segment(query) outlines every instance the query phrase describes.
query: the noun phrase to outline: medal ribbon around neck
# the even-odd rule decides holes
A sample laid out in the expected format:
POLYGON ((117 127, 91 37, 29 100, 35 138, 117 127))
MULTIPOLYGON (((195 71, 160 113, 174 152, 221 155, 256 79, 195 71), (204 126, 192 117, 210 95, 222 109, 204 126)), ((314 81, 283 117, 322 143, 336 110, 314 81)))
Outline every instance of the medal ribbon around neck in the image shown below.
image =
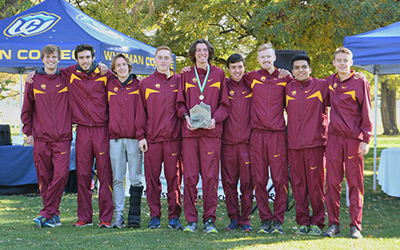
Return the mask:
POLYGON ((203 84, 201 84, 200 79, 197 72, 196 66, 194 66, 194 69, 197 81, 201 94, 201 96, 203 92, 207 82, 210 71, 210 66, 208 63, 207 68, 207 73, 205 78, 203 84))

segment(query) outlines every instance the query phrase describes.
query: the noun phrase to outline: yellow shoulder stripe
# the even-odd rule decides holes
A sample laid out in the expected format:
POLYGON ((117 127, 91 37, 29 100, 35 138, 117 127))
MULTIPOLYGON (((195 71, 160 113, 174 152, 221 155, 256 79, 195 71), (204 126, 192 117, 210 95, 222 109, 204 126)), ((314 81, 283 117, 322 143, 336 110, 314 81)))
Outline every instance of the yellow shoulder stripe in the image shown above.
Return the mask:
POLYGON ((187 93, 187 89, 192 87, 196 87, 194 86, 196 85, 190 84, 186 82, 185 85, 185 93, 187 93))
POLYGON ((219 90, 220 88, 221 83, 219 82, 217 82, 212 84, 211 83, 210 87, 217 87, 219 90))
POLYGON ((135 90, 137 91, 133 91, 127 94, 129 94, 129 95, 133 94, 137 94, 138 95, 139 94, 139 90, 135 90))
POLYGON ((329 85, 329 89, 333 91, 334 93, 335 91, 332 86, 333 85, 329 85))
POLYGON ((321 93, 322 92, 318 91, 316 92, 305 99, 310 99, 316 97, 322 102, 323 102, 321 93))
POLYGON ((256 84, 263 84, 263 83, 255 79, 254 79, 251 85, 252 90, 254 86, 256 84))
POLYGON ((356 101, 355 92, 356 91, 350 91, 343 93, 346 94, 351 95, 352 99, 355 101, 356 101))
POLYGON ((178 92, 178 89, 176 89, 172 92, 178 92))
POLYGON ((101 77, 95 80, 96 81, 103 81, 105 86, 107 85, 107 77, 103 76, 104 77, 101 77))
POLYGON ((110 101, 110 97, 113 95, 117 95, 117 94, 110 91, 108 91, 108 101, 110 101))
POLYGON ((288 102, 291 100, 295 100, 295 98, 291 97, 288 95, 286 95, 286 108, 288 106, 288 102))
POLYGON ((243 98, 251 98, 252 97, 252 93, 249 94, 243 98))
POLYGON ((76 79, 77 80, 81 80, 79 77, 72 73, 70 79, 70 84, 72 84, 72 82, 76 79))
POLYGON ((287 83, 288 82, 279 82, 281 83, 277 83, 276 85, 280 85, 281 86, 286 87, 287 83))
POLYGON ((230 99, 235 99, 233 97, 229 96, 227 97, 230 99))
POLYGON ((150 94, 153 93, 159 93, 160 91, 155 90, 147 88, 146 91, 145 97, 146 99, 147 100, 150 94))
POLYGON ((57 91, 59 92, 57 93, 68 92, 68 88, 66 85, 64 88, 59 91, 57 91))
POLYGON ((36 98, 36 94, 45 94, 45 92, 35 89, 33 89, 34 97, 35 100, 36 98))

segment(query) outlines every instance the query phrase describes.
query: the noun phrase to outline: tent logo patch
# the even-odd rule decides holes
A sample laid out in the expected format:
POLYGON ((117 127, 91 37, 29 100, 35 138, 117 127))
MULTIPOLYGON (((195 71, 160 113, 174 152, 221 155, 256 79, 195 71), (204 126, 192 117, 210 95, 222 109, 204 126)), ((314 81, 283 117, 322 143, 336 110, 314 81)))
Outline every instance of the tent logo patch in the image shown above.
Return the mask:
POLYGON ((108 27, 103 24, 96 21, 92 18, 84 14, 80 14, 75 17, 79 21, 79 25, 82 26, 82 25, 88 27, 86 28, 92 29, 100 33, 100 34, 108 36, 108 37, 117 39, 124 42, 130 42, 127 40, 120 34, 108 27))
POLYGON ((33 13, 23 16, 16 18, 3 32, 5 36, 12 37, 17 36, 22 35, 20 36, 26 37, 36 35, 43 33, 47 31, 55 25, 55 24, 62 18, 54 14, 42 11, 37 13, 33 13))

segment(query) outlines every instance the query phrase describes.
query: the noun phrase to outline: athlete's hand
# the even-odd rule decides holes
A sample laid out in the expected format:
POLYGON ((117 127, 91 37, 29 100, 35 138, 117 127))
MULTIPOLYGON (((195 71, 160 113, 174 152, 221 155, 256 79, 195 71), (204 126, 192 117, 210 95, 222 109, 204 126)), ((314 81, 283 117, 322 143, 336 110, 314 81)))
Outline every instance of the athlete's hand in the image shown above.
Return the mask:
POLYGON ((147 140, 145 139, 143 139, 139 141, 138 146, 140 150, 144 153, 148 151, 148 149, 147 140))
POLYGON ((36 72, 36 70, 33 70, 27 74, 26 81, 28 84, 33 84, 33 77, 35 76, 36 72))
POLYGON ((356 72, 354 76, 354 79, 361 79, 359 78, 364 79, 366 78, 366 77, 364 73, 362 72, 356 72))
POLYGON ((369 144, 365 142, 361 142, 359 146, 358 152, 360 157, 361 156, 366 155, 369 151, 369 144))
POLYGON ((34 139, 33 135, 31 135, 27 137, 27 143, 30 145, 34 146, 34 139))
POLYGON ((191 71, 190 67, 191 68, 190 66, 186 66, 181 69, 180 74, 187 72, 190 72, 191 71))
POLYGON ((210 130, 215 128, 215 120, 213 119, 212 118, 210 126, 203 128, 205 129, 209 129, 210 130))
POLYGON ((107 65, 103 64, 105 63, 100 62, 98 65, 98 67, 100 70, 100 74, 103 75, 107 74, 108 70, 109 70, 107 65))
POLYGON ((187 116, 186 114, 185 119, 187 123, 187 128, 192 131, 196 130, 198 128, 193 128, 191 122, 190 123, 190 118, 188 114, 187 116))
POLYGON ((290 72, 288 70, 282 69, 278 69, 279 73, 278 78, 284 78, 288 76, 292 76, 290 72))

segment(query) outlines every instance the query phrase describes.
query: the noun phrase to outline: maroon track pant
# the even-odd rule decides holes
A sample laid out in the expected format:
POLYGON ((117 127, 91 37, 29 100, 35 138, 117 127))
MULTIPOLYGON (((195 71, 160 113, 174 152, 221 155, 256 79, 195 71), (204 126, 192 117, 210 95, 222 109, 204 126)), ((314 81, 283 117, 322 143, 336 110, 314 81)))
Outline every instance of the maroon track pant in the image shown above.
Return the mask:
POLYGON ((51 219, 55 215, 60 216, 59 206, 61 201, 64 188, 68 180, 70 155, 71 141, 53 142, 42 142, 36 140, 34 146, 34 162, 37 172, 38 183, 43 202, 43 208, 39 214, 47 219, 51 219))
POLYGON ((340 136, 329 134, 326 150, 327 167, 326 180, 327 184, 326 193, 326 203, 329 220, 329 227, 333 224, 340 225, 339 219, 340 203, 341 183, 344 178, 344 171, 346 174, 346 178, 349 188, 349 199, 350 203, 349 212, 351 221, 350 225, 355 226, 361 231, 362 213, 364 196, 363 175, 364 166, 363 161, 363 157, 358 155, 358 149, 360 144, 360 140, 356 139, 345 138, 340 136))
POLYGON ((180 161, 181 155, 181 141, 165 141, 167 142, 152 143, 148 143, 148 150, 145 154, 144 164, 145 164, 146 195, 150 211, 151 218, 156 216, 161 218, 161 208, 160 197, 162 189, 160 178, 162 167, 162 162, 164 162, 164 173, 167 183, 167 190, 169 218, 170 219, 177 217, 179 218, 181 214, 181 193, 180 189, 181 185, 181 165, 180 161))
POLYGON ((325 155, 324 157, 325 147, 319 147, 296 150, 288 150, 288 157, 290 169, 292 189, 295 201, 296 219, 297 224, 307 226, 312 225, 316 225, 322 229, 326 225, 324 224, 325 218, 325 201, 324 194, 325 172, 325 155), (309 202, 310 201, 313 212, 310 217, 309 202))
POLYGON ((203 216, 203 222, 210 217, 214 223, 215 222, 216 216, 216 210, 218 202, 219 163, 220 162, 221 140, 220 138, 197 137, 199 138, 184 138, 182 141, 182 148, 184 171, 184 211, 187 222, 198 222, 198 212, 196 208, 197 194, 197 184, 199 180, 199 174, 201 172, 203 193, 203 207, 204 211, 203 216))
POLYGON ((90 223, 93 221, 92 194, 91 188, 92 170, 95 156, 96 160, 97 173, 100 186, 98 199, 99 205, 99 221, 111 222, 113 213, 112 184, 112 173, 109 152, 109 136, 108 127, 89 127, 78 125, 77 129, 76 146, 76 170, 78 186, 78 208, 77 212, 78 216, 78 220, 90 223))
POLYGON ((250 225, 250 214, 252 209, 253 199, 253 186, 251 180, 250 157, 250 148, 249 144, 241 143, 243 144, 231 145, 222 144, 221 157, 221 174, 223 187, 226 199, 226 205, 229 218, 238 220, 239 225, 250 225), (237 187, 240 178, 241 206, 241 214, 239 205, 237 187))
POLYGON ((257 204, 258 204, 260 219, 262 220, 276 220, 282 222, 283 224, 288 192, 288 172, 287 163, 286 140, 286 131, 267 131, 253 130, 250 138, 251 160, 251 168, 252 178, 254 186, 257 204), (274 216, 269 206, 269 199, 267 187, 269 176, 268 166, 270 166, 271 174, 276 196, 275 195, 274 208, 274 216))

